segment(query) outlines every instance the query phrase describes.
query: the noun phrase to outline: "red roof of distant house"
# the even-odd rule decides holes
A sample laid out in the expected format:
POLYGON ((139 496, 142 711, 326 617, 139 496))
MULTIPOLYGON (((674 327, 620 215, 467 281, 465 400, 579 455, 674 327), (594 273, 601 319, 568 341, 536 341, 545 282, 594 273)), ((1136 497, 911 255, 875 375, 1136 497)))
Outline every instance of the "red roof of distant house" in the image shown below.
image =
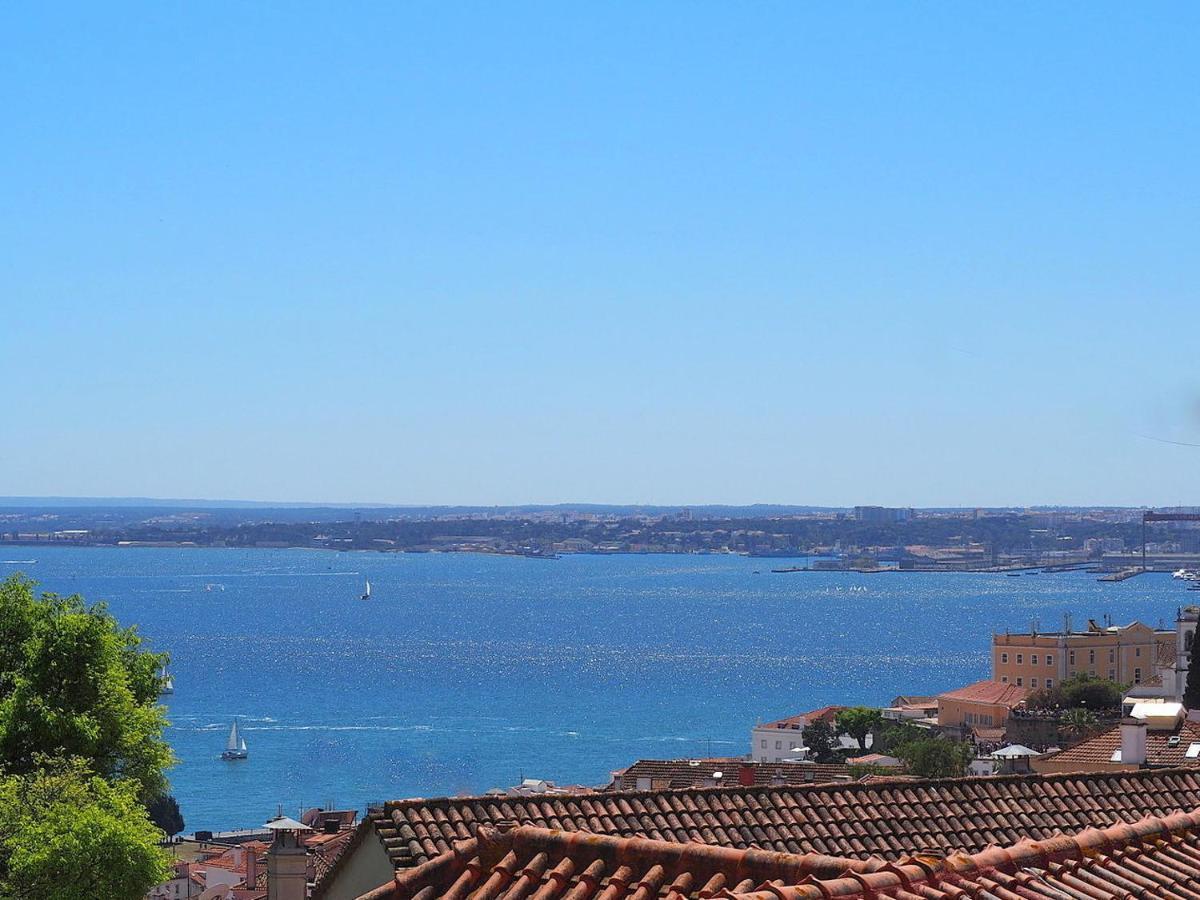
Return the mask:
POLYGON ((867 754, 847 759, 847 764, 852 766, 857 765, 882 765, 897 766, 899 762, 896 757, 878 753, 867 754))
POLYGON ((1074 898, 1197 897, 1195 886, 1200 880, 1200 812, 1181 813, 1098 829, 1090 828, 1040 841, 1023 838, 1006 846, 992 845, 978 852, 918 853, 890 862, 876 857, 857 859, 689 844, 556 831, 533 827, 485 828, 428 863, 397 873, 393 880, 362 896, 361 900, 432 900, 469 897, 473 900, 546 900, 612 898, 688 900, 722 897, 744 900, 797 900, 913 898, 1074 898))
POLYGON ((940 694, 938 699, 974 702, 1006 706, 1012 709, 1026 699, 1030 692, 1027 688, 1013 684, 990 680, 983 680, 970 685, 940 694))
MULTIPOLYGON (((1200 742, 1200 724, 1185 721, 1177 728, 1170 731, 1146 731, 1146 765, 1164 767, 1200 767, 1200 755, 1188 756, 1189 749, 1200 742)), ((1043 758, 1048 762, 1055 762, 1057 771, 1067 771, 1062 765, 1078 766, 1078 771, 1112 768, 1122 764, 1112 760, 1114 752, 1121 749, 1121 726, 1117 725, 1075 746, 1043 758)))
POLYGON ((823 764, 796 762, 770 763, 753 762, 740 758, 703 758, 701 759, 639 760, 621 772, 614 774, 613 789, 628 790, 637 789, 639 780, 649 779, 649 789, 682 788, 741 784, 744 772, 750 776, 750 785, 796 785, 850 780, 849 766, 841 764, 823 764))
POLYGON ((838 713, 849 707, 843 706, 827 706, 812 711, 795 715, 758 726, 762 728, 800 728, 818 721, 832 722, 838 713))

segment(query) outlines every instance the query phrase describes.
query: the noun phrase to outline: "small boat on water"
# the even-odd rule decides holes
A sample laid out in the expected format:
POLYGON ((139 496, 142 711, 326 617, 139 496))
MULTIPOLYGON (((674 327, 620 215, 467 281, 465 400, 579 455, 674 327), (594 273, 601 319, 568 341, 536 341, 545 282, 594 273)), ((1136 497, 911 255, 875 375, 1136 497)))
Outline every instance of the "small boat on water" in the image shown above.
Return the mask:
POLYGON ((366 580, 364 593, 360 597, 361 600, 371 600, 371 584, 369 580, 366 580))
POLYGON ((174 694, 173 679, 164 664, 159 673, 160 685, 159 696, 170 695, 174 694))
POLYGON ((221 755, 221 759, 226 760, 243 760, 248 758, 248 753, 245 739, 240 734, 236 718, 232 725, 228 736, 225 750, 221 755))

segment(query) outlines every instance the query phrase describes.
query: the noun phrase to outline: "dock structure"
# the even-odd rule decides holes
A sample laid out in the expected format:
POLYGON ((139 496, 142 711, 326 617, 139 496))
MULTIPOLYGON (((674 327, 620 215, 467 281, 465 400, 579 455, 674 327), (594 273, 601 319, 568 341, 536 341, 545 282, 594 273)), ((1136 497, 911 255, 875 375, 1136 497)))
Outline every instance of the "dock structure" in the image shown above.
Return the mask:
POLYGON ((1127 568, 1101 576, 1097 580, 1103 582, 1118 582, 1126 580, 1145 573, 1150 570, 1143 566, 1136 566, 1127 568))

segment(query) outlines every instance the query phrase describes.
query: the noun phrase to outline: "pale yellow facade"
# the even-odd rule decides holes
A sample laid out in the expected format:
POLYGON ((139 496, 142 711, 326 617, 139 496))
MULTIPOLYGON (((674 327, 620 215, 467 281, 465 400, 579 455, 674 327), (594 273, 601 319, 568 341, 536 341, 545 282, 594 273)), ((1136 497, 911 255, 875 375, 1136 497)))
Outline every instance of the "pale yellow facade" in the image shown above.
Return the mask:
POLYGON ((993 634, 992 663, 993 680, 1013 684, 1035 690, 1056 685, 1072 675, 1085 673, 1123 684, 1147 684, 1155 677, 1155 667, 1161 653, 1173 658, 1176 645, 1176 631, 1156 631, 1140 622, 1125 626, 1096 627, 1085 632, 1033 634, 993 634))

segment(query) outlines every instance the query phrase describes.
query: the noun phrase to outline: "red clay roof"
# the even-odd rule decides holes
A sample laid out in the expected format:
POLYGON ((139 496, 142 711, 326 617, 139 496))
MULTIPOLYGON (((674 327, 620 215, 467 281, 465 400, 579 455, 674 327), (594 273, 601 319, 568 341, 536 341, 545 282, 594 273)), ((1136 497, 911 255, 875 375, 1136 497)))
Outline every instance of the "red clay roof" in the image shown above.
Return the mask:
MULTIPOLYGON (((404 800, 372 809, 356 831, 350 847, 332 867, 334 876, 361 840, 379 839, 397 870, 422 864, 449 850, 453 842, 473 838, 481 826, 507 822, 557 830, 711 845, 740 850, 751 848, 794 854, 814 853, 865 859, 875 855, 892 861, 925 849, 980 851, 993 844, 1011 844, 1025 838, 1044 840, 1066 830, 1074 831, 1200 808, 1200 772, 1190 769, 1156 770, 1110 773, 995 776, 924 781, 885 779, 859 783, 782 787, 742 787, 606 793, 589 796, 478 797, 404 800)), ((330 878, 319 881, 313 896, 319 898, 330 878)))
POLYGON ((795 715, 757 726, 761 728, 800 729, 817 721, 826 721, 832 723, 838 713, 848 708, 844 706, 827 706, 812 711, 795 715))
MULTIPOLYGON (((1200 757, 1187 758, 1186 754, 1192 743, 1200 743, 1200 724, 1185 721, 1177 731, 1159 731, 1147 730, 1146 735, 1146 765, 1168 767, 1200 767, 1200 757), (1172 746, 1171 737, 1178 738, 1172 746)), ((1111 761, 1113 753, 1121 747, 1120 725, 1066 750, 1044 758, 1046 762, 1053 762, 1058 767, 1068 764, 1079 767, 1076 771, 1095 770, 1096 766, 1115 767, 1124 763, 1111 761)))
POLYGON ((705 758, 703 759, 639 760, 614 777, 614 789, 629 790, 637 789, 639 779, 650 778, 650 788, 654 790, 740 784, 743 770, 749 773, 755 785, 796 785, 850 780, 849 765, 804 763, 770 763, 750 762, 740 758, 705 758), (722 774, 720 780, 713 777, 718 773, 722 774))
POLYGON ((1200 811, 1145 819, 1100 830, 1092 828, 1038 842, 1025 839, 1006 846, 992 846, 978 852, 922 853, 891 862, 876 858, 862 860, 672 843, 519 827, 503 830, 489 828, 421 866, 398 873, 394 880, 363 896, 360 900, 617 900, 704 900, 735 897, 739 900, 824 900, 828 898, 865 898, 1018 900, 1022 898, 1196 898, 1200 872, 1200 811))
POLYGON ((1028 696, 1029 692, 1027 688, 1013 684, 989 680, 983 680, 970 685, 940 694, 938 700, 951 700, 975 702, 1015 707, 1028 696))

